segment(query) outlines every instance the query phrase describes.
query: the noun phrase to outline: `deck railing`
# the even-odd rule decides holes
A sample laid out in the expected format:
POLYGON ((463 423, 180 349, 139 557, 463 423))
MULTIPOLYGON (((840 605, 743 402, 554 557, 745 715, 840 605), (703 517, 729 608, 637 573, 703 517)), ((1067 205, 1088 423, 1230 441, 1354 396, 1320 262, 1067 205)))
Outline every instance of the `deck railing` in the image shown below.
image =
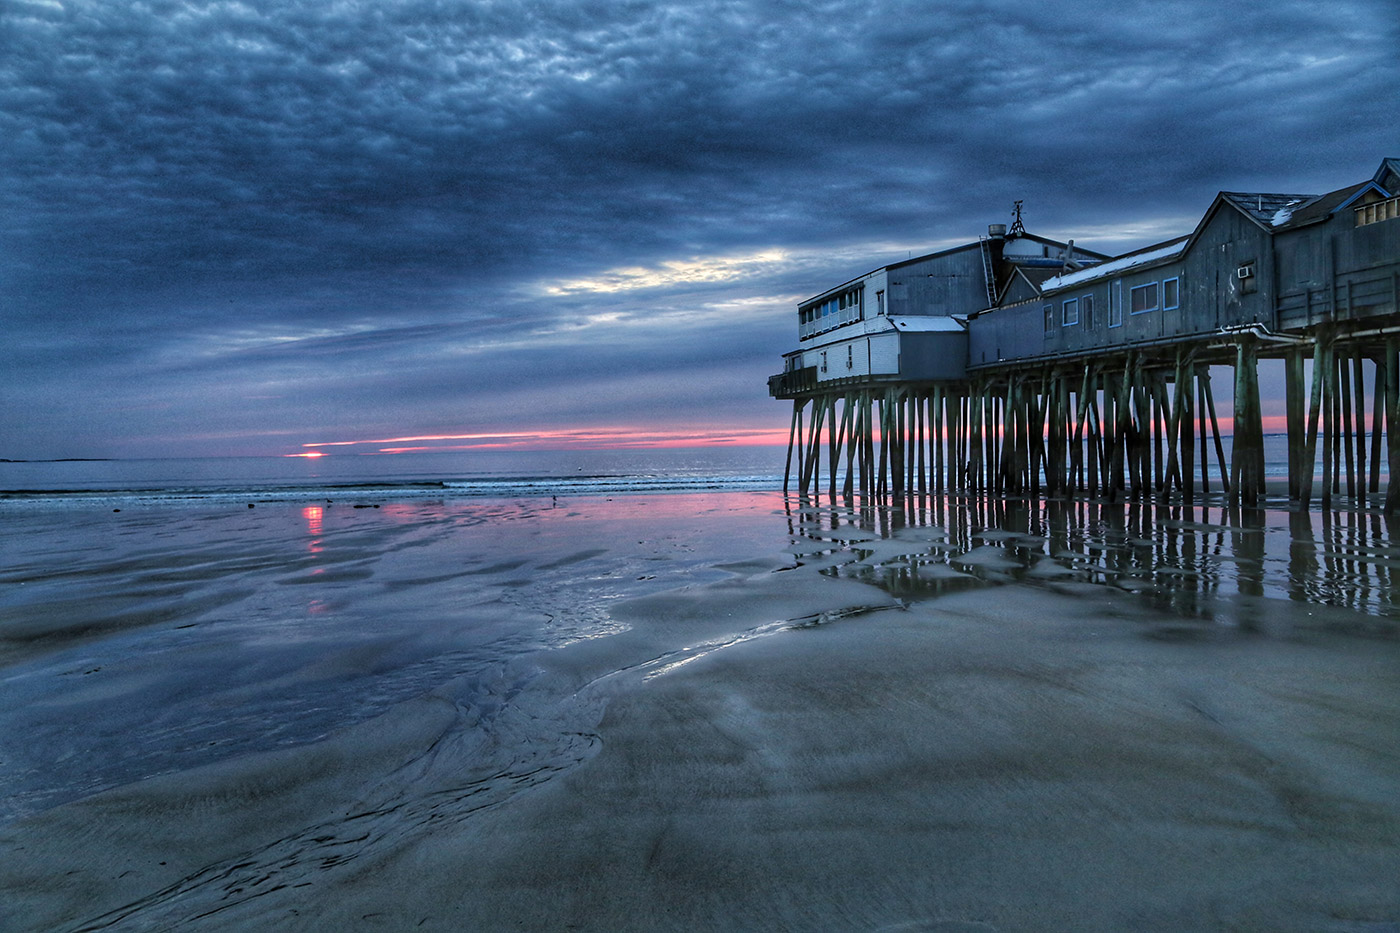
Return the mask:
POLYGON ((810 322, 804 322, 799 324, 799 339, 806 339, 860 319, 860 308, 856 305, 851 305, 834 313, 821 316, 810 322))
POLYGON ((805 367, 770 376, 768 381, 770 396, 776 398, 789 398, 799 393, 815 389, 817 382, 817 367, 805 367))

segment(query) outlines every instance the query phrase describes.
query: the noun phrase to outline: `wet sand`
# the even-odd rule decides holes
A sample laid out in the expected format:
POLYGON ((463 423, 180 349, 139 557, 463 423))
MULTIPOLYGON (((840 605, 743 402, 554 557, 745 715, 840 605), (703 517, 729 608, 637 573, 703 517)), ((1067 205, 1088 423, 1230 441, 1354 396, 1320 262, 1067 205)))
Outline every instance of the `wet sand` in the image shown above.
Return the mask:
MULTIPOLYGON (((1032 528, 935 525, 865 530, 813 512, 787 552, 718 563, 678 588, 626 598, 623 585, 601 600, 611 624, 595 636, 518 656, 468 684, 448 680, 316 742, 252 752, 126 784, 27 816, 0 829, 0 924, 7 929, 478 929, 1263 930, 1387 931, 1400 925, 1400 649, 1388 617, 1273 595, 1273 587, 1201 585, 1178 567, 1155 600, 1137 591, 1142 569, 1126 558, 1111 583, 1032 528), (1184 611, 1180 593, 1199 595, 1184 611)), ((1247 528, 1238 551, 1215 552, 1208 566, 1240 567, 1257 559, 1247 528)), ((1127 534, 1124 554, 1152 542, 1127 534)))

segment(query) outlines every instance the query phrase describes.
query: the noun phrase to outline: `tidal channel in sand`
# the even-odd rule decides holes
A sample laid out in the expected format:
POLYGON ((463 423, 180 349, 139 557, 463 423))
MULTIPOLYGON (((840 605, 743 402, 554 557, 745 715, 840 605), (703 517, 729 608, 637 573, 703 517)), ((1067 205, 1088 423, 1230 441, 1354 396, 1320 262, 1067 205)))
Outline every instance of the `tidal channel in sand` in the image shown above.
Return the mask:
POLYGON ((249 509, 160 506, 107 514, 33 508, 8 511, 0 574, 0 928, 9 929, 402 929, 1395 930, 1400 918, 1400 648, 1392 529, 1376 515, 950 499, 898 510, 803 506, 763 493, 600 499, 278 505, 249 509))

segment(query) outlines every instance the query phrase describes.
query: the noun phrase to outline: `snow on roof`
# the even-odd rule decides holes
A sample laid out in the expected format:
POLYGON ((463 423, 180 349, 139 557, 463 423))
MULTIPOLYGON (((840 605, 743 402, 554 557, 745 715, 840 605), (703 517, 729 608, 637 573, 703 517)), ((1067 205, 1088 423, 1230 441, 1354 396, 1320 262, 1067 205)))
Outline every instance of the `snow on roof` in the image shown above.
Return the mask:
POLYGON ((1047 279, 1042 285, 1042 291, 1049 291, 1073 286, 1143 265, 1173 258, 1183 251, 1190 237, 1183 237, 1167 244, 1107 261, 1090 267, 1047 279))
POLYGON ((966 329, 965 321, 956 317, 941 315, 896 316, 889 319, 897 331, 904 332, 960 332, 966 329))
POLYGON ((1275 215, 1281 210, 1288 208, 1295 209, 1307 202, 1314 200, 1320 196, 1309 194, 1285 194, 1254 192, 1220 192, 1223 198, 1264 226, 1271 226, 1275 215))

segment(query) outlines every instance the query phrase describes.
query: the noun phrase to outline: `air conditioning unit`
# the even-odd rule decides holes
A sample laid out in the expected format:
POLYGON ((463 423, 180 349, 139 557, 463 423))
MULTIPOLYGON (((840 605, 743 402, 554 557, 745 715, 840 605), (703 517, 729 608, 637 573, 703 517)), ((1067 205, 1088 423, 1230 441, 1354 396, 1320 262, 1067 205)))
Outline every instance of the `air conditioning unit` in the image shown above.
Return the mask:
POLYGON ((1254 268, 1253 264, 1246 264, 1238 267, 1237 272, 1237 277, 1241 280, 1252 278, 1254 275, 1254 268))

